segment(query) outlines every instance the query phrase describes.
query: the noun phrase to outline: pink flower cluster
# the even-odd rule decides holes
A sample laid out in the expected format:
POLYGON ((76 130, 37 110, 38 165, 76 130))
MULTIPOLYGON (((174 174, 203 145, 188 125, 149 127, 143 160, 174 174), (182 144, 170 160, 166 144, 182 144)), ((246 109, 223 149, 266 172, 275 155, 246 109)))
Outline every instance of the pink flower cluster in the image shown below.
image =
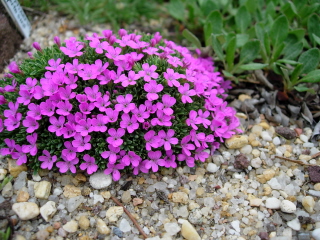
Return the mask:
POLYGON ((48 60, 45 74, 39 79, 27 77, 24 84, 17 86, 13 74, 23 74, 17 63, 12 63, 9 67, 11 72, 12 84, 0 89, 0 93, 18 92, 17 100, 8 102, 4 95, 0 95, 0 105, 7 105, 0 120, 0 131, 13 131, 21 127, 26 128, 28 145, 17 145, 14 139, 5 138, 6 147, 0 149, 1 155, 11 155, 19 165, 28 162, 28 156, 38 156, 42 168, 51 169, 55 166, 63 173, 69 170, 74 174, 78 168, 92 174, 98 170, 97 159, 105 161, 105 174, 112 174, 115 181, 120 179, 122 169, 130 167, 136 176, 139 172, 147 173, 151 170, 156 173, 160 167, 176 168, 179 161, 184 162, 190 167, 195 167, 195 161, 204 162, 211 152, 220 145, 215 141, 231 137, 237 130, 239 123, 234 110, 224 101, 229 83, 224 81, 218 72, 214 71, 213 63, 211 58, 194 57, 188 49, 177 45, 171 41, 163 40, 158 32, 148 41, 142 41, 143 36, 120 29, 117 36, 110 30, 103 30, 102 35, 94 34, 85 38, 86 42, 80 42, 73 37, 65 41, 65 45, 61 46, 59 38, 55 37, 55 42, 59 45, 61 52, 73 60, 63 62, 61 58, 48 60), (47 122, 47 131, 64 140, 64 147, 59 156, 51 155, 48 149, 37 149, 38 136, 42 122, 47 122), (141 136, 144 146, 145 155, 140 156, 136 150, 125 150, 124 142, 128 137, 134 135, 141 136), (94 155, 91 142, 93 134, 100 134, 107 147, 98 155, 94 155), (202 105, 181 115, 175 115, 181 106, 199 106, 194 103, 202 103, 202 105), (152 64, 154 59, 165 60, 169 67, 163 72, 159 71, 159 66, 152 64), (83 60, 90 48, 95 50, 95 61, 91 63, 83 60), (183 134, 176 126, 178 119, 182 119, 183 128, 188 130, 183 134), (18 111, 23 105, 28 109, 24 114, 18 111), (133 90, 139 88, 142 95, 136 96, 133 90))

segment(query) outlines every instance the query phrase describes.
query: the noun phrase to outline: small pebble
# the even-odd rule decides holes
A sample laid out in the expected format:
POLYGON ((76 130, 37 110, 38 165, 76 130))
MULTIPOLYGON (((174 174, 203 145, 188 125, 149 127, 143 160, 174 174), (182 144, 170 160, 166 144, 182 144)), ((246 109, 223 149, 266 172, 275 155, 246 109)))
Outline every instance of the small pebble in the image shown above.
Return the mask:
POLYGON ((288 200, 283 200, 281 203, 280 207, 282 212, 289 213, 294 213, 296 210, 296 205, 292 202, 288 200))
POLYGON ((320 240, 320 228, 318 228, 312 231, 312 237, 316 240, 320 240))
POLYGON ((272 197, 271 198, 267 198, 265 203, 265 207, 271 209, 280 209, 281 203, 281 202, 278 198, 272 197))

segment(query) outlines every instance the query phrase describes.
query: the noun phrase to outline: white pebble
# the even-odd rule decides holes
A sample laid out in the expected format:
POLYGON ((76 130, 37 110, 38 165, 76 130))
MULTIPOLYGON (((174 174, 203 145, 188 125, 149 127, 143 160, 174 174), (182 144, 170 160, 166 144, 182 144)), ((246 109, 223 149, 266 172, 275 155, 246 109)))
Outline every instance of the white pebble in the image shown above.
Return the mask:
POLYGON ((314 143, 306 142, 304 144, 303 142, 303 147, 308 148, 313 148, 314 147, 314 143))
POLYGON ((288 227, 289 227, 296 231, 300 231, 301 227, 301 225, 298 219, 299 218, 296 218, 292 220, 287 222, 288 227))
POLYGON ((242 153, 245 154, 250 154, 252 151, 252 146, 250 145, 246 145, 244 146, 240 149, 241 154, 242 153))
POLYGON ((294 213, 296 210, 296 205, 292 202, 288 200, 283 200, 281 203, 280 207, 282 212, 289 213, 294 213))
POLYGON ((251 166, 255 168, 257 168, 261 167, 262 162, 260 158, 258 157, 259 158, 255 158, 251 160, 251 166))
POLYGON ((273 138, 273 141, 271 141, 275 144, 273 145, 280 145, 281 143, 280 138, 278 137, 273 138))
POLYGON ((266 141, 271 142, 272 141, 272 137, 270 135, 267 131, 262 131, 261 134, 262 139, 266 141))
POLYGON ((219 168, 216 164, 212 163, 208 163, 208 165, 206 169, 208 172, 214 173, 218 171, 219 169, 219 168))
POLYGON ((318 228, 312 231, 312 237, 316 240, 320 240, 320 228, 318 228))
POLYGON ((301 140, 306 143, 307 143, 309 139, 306 135, 302 134, 299 136, 300 140, 301 140))
POLYGON ((267 182, 272 189, 278 190, 282 188, 281 185, 276 178, 273 178, 271 179, 267 182))
POLYGON ((278 198, 272 197, 271 198, 267 198, 266 200, 265 207, 271 209, 279 209, 281 204, 281 202, 278 198))
POLYGON ((233 221, 231 222, 231 226, 233 227, 235 231, 239 233, 240 231, 240 221, 238 220, 233 221))

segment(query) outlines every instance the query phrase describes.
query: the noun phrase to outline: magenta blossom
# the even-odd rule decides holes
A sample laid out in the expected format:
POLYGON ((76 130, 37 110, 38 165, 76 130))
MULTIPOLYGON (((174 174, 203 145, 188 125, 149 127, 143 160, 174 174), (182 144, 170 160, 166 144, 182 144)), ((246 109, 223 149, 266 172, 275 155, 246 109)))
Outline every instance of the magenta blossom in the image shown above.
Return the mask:
POLYGON ((185 155, 186 154, 179 154, 178 157, 178 161, 185 161, 187 165, 191 168, 193 168, 195 165, 195 159, 193 157, 185 155))
POLYGON ((159 140, 160 140, 158 136, 155 135, 155 131, 153 130, 151 130, 146 133, 145 132, 144 138, 146 142, 146 150, 149 151, 151 150, 151 147, 156 148, 159 146, 159 140))
POLYGON ((178 90, 182 95, 181 99, 184 104, 187 102, 190 103, 194 102, 193 101, 190 97, 190 96, 194 96, 196 94, 194 89, 193 91, 193 89, 189 90, 190 86, 188 83, 185 83, 185 84, 178 87, 178 90))
POLYGON ((192 128, 196 130, 199 128, 195 125, 198 124, 202 123, 202 119, 197 116, 197 112, 195 110, 191 110, 189 113, 189 117, 190 118, 186 119, 186 123, 187 125, 192 127, 192 128))
POLYGON ((19 68, 18 64, 14 61, 12 61, 8 66, 9 71, 12 73, 14 73, 21 74, 22 72, 19 68))
POLYGON ((64 173, 68 171, 69 169, 70 171, 70 172, 75 174, 76 173, 76 169, 75 165, 79 163, 79 159, 77 158, 72 159, 74 160, 69 161, 63 156, 61 157, 65 160, 63 161, 57 162, 56 165, 59 169, 60 173, 64 173))
POLYGON ((83 156, 83 160, 86 162, 80 165, 80 169, 83 170, 85 170, 86 169, 88 174, 91 174, 97 171, 98 169, 98 167, 96 163, 95 162, 95 158, 90 156, 91 155, 86 154, 83 156))
POLYGON ((95 119, 94 117, 92 120, 92 123, 93 131, 98 132, 106 132, 107 128, 106 124, 108 123, 107 117, 106 116, 102 114, 98 114, 95 119))
POLYGON ((85 88, 84 91, 85 92, 87 96, 89 101, 94 102, 98 99, 97 98, 101 97, 101 92, 99 92, 99 87, 98 85, 94 85, 92 88, 88 87, 85 88))
POLYGON ((62 131, 65 121, 65 117, 61 116, 59 116, 58 120, 56 117, 52 116, 49 119, 49 120, 52 125, 49 126, 48 129, 51 133, 52 132, 56 133, 57 136, 61 136, 62 135, 62 131))
POLYGON ((183 137, 181 141, 182 153, 188 156, 191 156, 191 154, 190 150, 195 150, 195 146, 194 145, 189 143, 191 139, 191 137, 192 136, 188 135, 184 137, 183 137))
POLYGON ((117 112, 123 111, 124 113, 128 113, 134 109, 136 108, 135 104, 131 102, 133 98, 132 94, 126 94, 125 96, 121 95, 117 96, 116 101, 117 99, 118 104, 115 105, 115 110, 119 111, 117 112))
POLYGON ((171 87, 173 87, 173 84, 175 87, 179 87, 180 86, 180 82, 176 80, 180 78, 181 78, 181 74, 180 74, 176 72, 175 73, 173 69, 168 68, 166 72, 163 73, 164 77, 167 81, 168 85, 171 87))
POLYGON ((131 151, 130 151, 122 158, 121 163, 125 164, 127 166, 129 166, 131 163, 133 167, 137 167, 141 161, 141 157, 136 154, 135 152, 131 151))
POLYGON ((171 168, 176 168, 177 166, 176 160, 176 156, 174 155, 172 150, 168 150, 170 151, 166 151, 166 155, 164 159, 159 159, 158 161, 158 165, 161 166, 168 168, 173 167, 171 168))
POLYGON ((173 114, 175 112, 170 108, 176 103, 176 99, 167 94, 166 94, 162 96, 162 102, 164 103, 158 102, 156 105, 158 109, 163 111, 165 115, 169 115, 169 116, 173 114))
POLYGON ((8 131, 12 131, 20 126, 20 121, 22 117, 22 114, 20 113, 15 114, 17 115, 12 115, 8 117, 8 118, 4 120, 4 127, 5 125, 8 131))
POLYGON ((159 74, 155 72, 157 68, 157 66, 153 65, 152 64, 150 67, 148 63, 144 63, 142 66, 143 71, 139 71, 140 78, 141 77, 143 77, 146 82, 150 82, 152 77, 154 79, 158 78, 159 74))
POLYGON ((53 166, 54 162, 58 161, 57 160, 57 156, 56 155, 52 156, 50 154, 47 150, 44 150, 41 152, 45 155, 39 156, 39 161, 41 161, 42 162, 41 167, 43 169, 47 169, 51 170, 53 166))
POLYGON ((66 55, 70 57, 73 57, 80 56, 84 53, 80 51, 84 46, 82 42, 78 42, 75 37, 71 37, 70 39, 65 40, 66 44, 66 47, 60 47, 60 50, 66 55))
POLYGON ((120 148, 118 147, 114 147, 114 146, 109 144, 108 146, 109 150, 110 151, 105 151, 101 153, 101 157, 105 159, 109 159, 110 164, 111 163, 115 163, 117 159, 117 155, 120 151, 120 148))
POLYGON ((37 120, 30 116, 26 116, 26 117, 22 122, 23 126, 27 128, 26 130, 28 133, 32 133, 37 129, 39 128, 39 122, 38 124, 37 120))
POLYGON ((16 163, 17 165, 21 165, 27 163, 27 157, 26 153, 23 152, 21 146, 17 144, 16 143, 15 148, 16 152, 14 152, 11 154, 12 158, 17 160, 16 163))
POLYGON ((108 175, 112 173, 112 176, 114 181, 118 181, 120 179, 121 175, 119 171, 119 170, 124 169, 125 165, 123 164, 116 164, 108 163, 107 166, 108 167, 104 170, 104 174, 108 175))
POLYGON ((162 154, 161 151, 149 151, 148 154, 149 159, 145 160, 147 161, 145 165, 146 168, 148 169, 152 169, 153 172, 157 172, 158 170, 159 160, 160 162, 164 159, 161 159, 162 154))
POLYGON ((115 147, 118 147, 122 145, 123 141, 121 138, 125 134, 125 130, 121 128, 120 128, 117 130, 113 128, 112 128, 108 130, 108 134, 111 136, 107 138, 107 142, 115 147))
POLYGON ((161 130, 158 132, 158 136, 160 140, 159 143, 158 147, 164 146, 164 148, 166 151, 171 150, 171 144, 173 145, 178 144, 178 138, 174 138, 175 131, 173 129, 169 129, 167 133, 166 134, 164 130, 161 130))
POLYGON ((71 143, 72 142, 66 141, 65 143, 64 141, 64 146, 67 148, 62 150, 62 155, 67 161, 71 161, 76 158, 76 156, 77 148, 73 147, 71 143))
POLYGON ((13 139, 9 139, 7 137, 4 141, 8 147, 9 148, 1 148, 0 150, 0 154, 3 156, 7 155, 11 155, 14 151, 15 149, 15 145, 16 145, 14 140, 13 139))
POLYGON ((153 118, 151 121, 151 124, 154 126, 158 125, 161 126, 165 126, 169 127, 172 126, 171 117, 167 115, 166 116, 162 110, 158 110, 157 113, 157 118, 153 118))
POLYGON ((45 67, 45 69, 52 71, 56 71, 58 69, 62 69, 64 66, 64 64, 60 64, 61 62, 61 58, 56 59, 58 60, 52 59, 51 58, 48 62, 49 66, 45 67))
POLYGON ((127 129, 128 133, 132 133, 135 130, 139 128, 139 122, 138 124, 137 120, 135 116, 133 116, 130 118, 129 114, 125 113, 122 116, 122 121, 120 123, 120 127, 124 129, 127 129))
POLYGON ((72 142, 73 147, 75 147, 77 152, 82 152, 86 150, 90 150, 91 148, 91 144, 89 143, 91 139, 91 136, 89 135, 83 137, 81 134, 77 133, 74 137, 75 141, 74 139, 72 142))
POLYGON ((135 108, 132 112, 136 118, 140 123, 145 122, 145 119, 149 118, 150 114, 147 110, 147 107, 144 105, 142 104, 138 107, 140 108, 135 108))
POLYGON ((151 82, 145 84, 144 86, 144 90, 148 93, 147 94, 146 96, 149 101, 152 101, 158 99, 159 97, 157 93, 162 91, 163 89, 163 85, 161 84, 156 84, 158 83, 154 80, 149 81, 151 82))

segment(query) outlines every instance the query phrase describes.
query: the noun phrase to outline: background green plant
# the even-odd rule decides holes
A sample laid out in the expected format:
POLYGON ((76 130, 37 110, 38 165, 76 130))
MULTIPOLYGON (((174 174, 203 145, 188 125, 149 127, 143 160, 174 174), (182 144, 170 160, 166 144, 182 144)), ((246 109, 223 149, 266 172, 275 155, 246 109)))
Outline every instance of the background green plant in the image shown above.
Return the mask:
POLYGON ((280 0, 242 0, 238 1, 226 0, 170 0, 168 11, 173 17, 181 22, 188 31, 184 30, 183 35, 197 47, 206 46, 212 47, 216 60, 222 62, 225 76, 235 81, 249 70, 265 69, 267 71, 271 70, 283 77, 284 91, 290 91, 294 89, 300 91, 310 90, 302 83, 313 83, 320 82, 319 68, 320 56, 319 48, 320 44, 320 0, 296 0, 292 1, 280 0))

